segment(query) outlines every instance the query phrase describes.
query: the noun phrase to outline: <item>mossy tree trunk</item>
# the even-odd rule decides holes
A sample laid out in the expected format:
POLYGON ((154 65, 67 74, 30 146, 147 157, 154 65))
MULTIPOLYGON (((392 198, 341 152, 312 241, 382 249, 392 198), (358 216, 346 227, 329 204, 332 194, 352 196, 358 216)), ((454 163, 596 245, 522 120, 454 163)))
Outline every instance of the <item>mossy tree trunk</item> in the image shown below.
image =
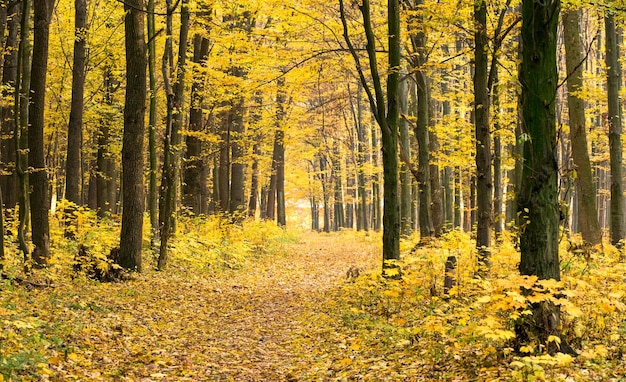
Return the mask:
MULTIPOLYGON (((519 196, 520 222, 521 235, 520 240, 521 258, 519 268, 522 275, 537 276, 540 280, 549 279, 560 280, 560 269, 558 248, 559 222, 557 141, 555 101, 558 82, 556 61, 557 31, 560 7, 560 0, 548 0, 541 2, 530 0, 523 0, 522 11, 522 59, 520 73, 520 81, 522 88, 522 130, 525 137, 523 148, 524 163, 522 177, 522 185, 519 196)), ((547 300, 532 305, 533 316, 517 326, 516 330, 520 341, 534 341, 540 344, 547 344, 548 337, 552 335, 559 336, 560 311, 558 306, 547 300)), ((574 352, 562 338, 560 352, 574 352)), ((548 352, 557 352, 556 345, 548 346, 548 352)))

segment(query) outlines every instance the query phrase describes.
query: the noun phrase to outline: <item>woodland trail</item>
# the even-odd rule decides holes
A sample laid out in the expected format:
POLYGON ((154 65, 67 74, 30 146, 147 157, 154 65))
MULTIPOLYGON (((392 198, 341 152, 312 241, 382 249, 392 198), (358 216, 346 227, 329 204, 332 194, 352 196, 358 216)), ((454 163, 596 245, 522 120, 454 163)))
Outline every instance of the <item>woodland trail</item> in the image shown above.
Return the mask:
POLYGON ((281 257, 265 258, 252 269, 234 274, 222 290, 222 297, 237 303, 231 306, 223 305, 216 307, 215 318, 212 324, 212 338, 215 342, 215 352, 211 368, 206 370, 207 375, 233 377, 237 380, 277 380, 298 379, 293 375, 289 375, 290 370, 299 362, 299 354, 293 354, 290 342, 294 331, 300 329, 304 323, 300 322, 303 308, 316 305, 317 300, 328 298, 326 292, 344 278, 350 266, 371 263, 376 251, 371 247, 357 247, 336 237, 321 235, 308 235, 300 243, 290 245, 289 254, 281 257))
MULTIPOLYGON (((212 273, 174 270, 161 273, 148 272, 129 282, 96 284, 85 281, 83 285, 61 285, 54 289, 29 292, 31 315, 42 318, 53 332, 46 335, 61 338, 66 352, 54 350, 49 361, 50 380, 189 381, 301 381, 313 379, 312 364, 329 352, 322 340, 316 341, 316 317, 325 307, 343 281, 350 266, 375 267, 379 259, 378 240, 372 237, 345 240, 339 235, 305 233, 297 243, 284 244, 285 254, 261 255, 241 269, 212 273), (304 336, 309 340, 297 343, 304 336)), ((326 333, 333 329, 321 328, 326 333)))
POLYGON ((375 246, 358 246, 339 237, 320 234, 309 234, 298 243, 289 245, 288 255, 277 257, 265 257, 254 268, 241 272, 236 272, 224 286, 221 293, 226 300, 239 301, 231 306, 223 305, 216 309, 212 329, 215 353, 210 366, 203 374, 222 380, 277 381, 298 380, 298 370, 306 369, 308 360, 295 353, 291 342, 296 334, 309 324, 303 314, 305 309, 325 306, 324 300, 330 298, 329 289, 334 288, 346 277, 346 271, 352 266, 374 265, 377 258, 375 246))

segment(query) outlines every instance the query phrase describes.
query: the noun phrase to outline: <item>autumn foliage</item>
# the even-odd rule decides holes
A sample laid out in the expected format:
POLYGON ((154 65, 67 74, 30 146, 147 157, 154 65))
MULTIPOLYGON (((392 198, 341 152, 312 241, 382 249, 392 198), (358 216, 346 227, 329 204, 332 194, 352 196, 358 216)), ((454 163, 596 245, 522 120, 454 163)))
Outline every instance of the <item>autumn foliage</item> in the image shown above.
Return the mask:
MULTIPOLYGON (((563 275, 560 283, 515 275, 518 257, 514 242, 507 236, 493 254, 490 278, 476 278, 476 250, 471 238, 455 230, 426 246, 416 246, 415 238, 403 241, 402 280, 380 276, 380 234, 348 232, 333 234, 284 231, 272 223, 245 222, 241 228, 216 219, 182 218, 172 249, 172 266, 168 272, 155 272, 156 258, 147 258, 147 271, 123 282, 103 283, 75 274, 72 264, 77 242, 63 238, 64 225, 58 213, 52 221, 53 249, 52 267, 20 279, 19 261, 7 267, 6 278, 0 282, 0 380, 286 380, 297 381, 320 380, 415 381, 440 380, 617 380, 626 370, 623 361, 626 309, 619 252, 610 246, 582 250, 563 238, 561 242, 563 275), (516 350, 514 324, 530 315, 530 304, 548 300, 560 305, 563 315, 562 330, 567 340, 581 355, 575 358, 560 353, 545 355, 546 343, 532 342, 516 350), (449 255, 458 258, 457 283, 447 296, 443 294, 443 267, 449 255)), ((106 254, 116 244, 117 219, 96 219, 94 212, 78 209, 76 234, 93 253, 106 254)), ((558 346, 560 337, 548 338, 558 346)))

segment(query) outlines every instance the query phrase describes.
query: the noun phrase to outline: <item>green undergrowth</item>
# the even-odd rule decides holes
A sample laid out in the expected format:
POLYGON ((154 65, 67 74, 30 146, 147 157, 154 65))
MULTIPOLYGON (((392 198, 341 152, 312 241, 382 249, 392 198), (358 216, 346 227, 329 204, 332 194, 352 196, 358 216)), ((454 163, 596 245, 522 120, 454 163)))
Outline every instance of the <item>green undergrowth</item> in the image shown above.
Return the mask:
POLYGON ((355 279, 349 278, 309 320, 317 322, 304 331, 299 342, 303 348, 311 347, 311 341, 325 344, 307 378, 315 380, 321 376, 335 380, 445 381, 488 380, 542 381, 621 380, 626 373, 626 301, 625 264, 619 262, 620 254, 614 247, 607 245, 582 251, 563 238, 561 244, 562 278, 560 282, 519 276, 517 270, 519 255, 510 237, 505 237, 492 251, 492 269, 485 278, 477 277, 476 251, 469 235, 455 231, 425 245, 416 245, 416 238, 403 241, 403 260, 397 264, 402 270, 402 279, 383 278, 378 270, 363 273, 355 279), (532 314, 531 304, 548 302, 560 305, 562 338, 550 336, 545 344, 536 340, 522 344, 516 342, 514 327, 532 314), (444 266, 449 255, 457 258, 456 285, 447 296, 443 294, 444 266), (580 353, 576 358, 559 352, 552 356, 545 353, 548 345, 559 345, 565 340, 580 353), (521 287, 525 287, 531 294, 522 294, 521 287))

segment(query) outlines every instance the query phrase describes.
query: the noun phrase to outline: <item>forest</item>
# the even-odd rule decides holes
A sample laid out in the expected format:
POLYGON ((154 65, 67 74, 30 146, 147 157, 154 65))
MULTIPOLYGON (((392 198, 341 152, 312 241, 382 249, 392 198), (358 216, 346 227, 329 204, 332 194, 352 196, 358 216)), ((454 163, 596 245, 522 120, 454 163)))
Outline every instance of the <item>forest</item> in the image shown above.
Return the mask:
POLYGON ((544 381, 621 381, 626 379, 626 267, 622 119, 622 50, 626 3, 622 0, 341 0, 325 1, 303 0, 0 0, 0 381, 544 381))

